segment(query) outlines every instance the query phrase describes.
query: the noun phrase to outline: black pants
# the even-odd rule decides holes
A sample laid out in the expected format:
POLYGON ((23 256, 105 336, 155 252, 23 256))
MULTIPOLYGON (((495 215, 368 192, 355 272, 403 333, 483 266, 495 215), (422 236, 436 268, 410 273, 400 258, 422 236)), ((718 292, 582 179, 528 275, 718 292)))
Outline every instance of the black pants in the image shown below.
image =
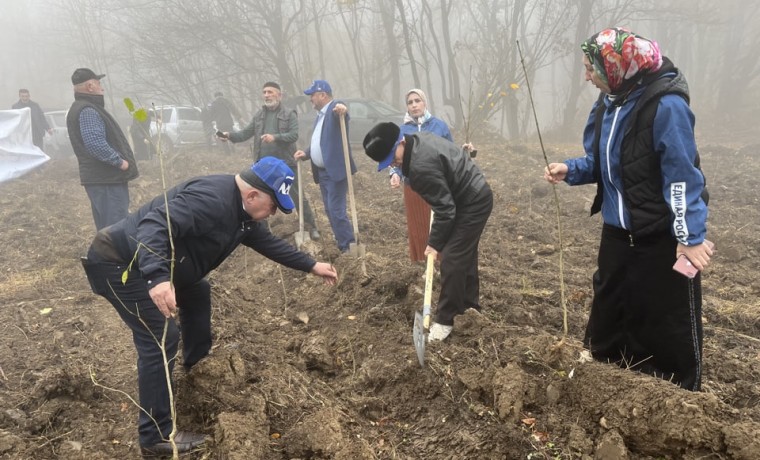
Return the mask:
POLYGON ((210 327, 210 286, 205 279, 189 286, 175 288, 179 313, 179 326, 174 319, 166 319, 151 300, 146 284, 137 270, 128 271, 126 283, 122 283, 122 276, 127 268, 127 264, 92 261, 97 258, 91 251, 87 259, 83 259, 83 264, 93 292, 106 298, 114 307, 122 319, 131 330, 138 357, 137 364, 140 410, 138 422, 139 441, 141 446, 151 446, 168 438, 172 428, 171 410, 163 356, 159 344, 166 328, 165 349, 170 375, 175 363, 180 335, 182 336, 184 365, 188 369, 209 353, 212 341, 210 327))
POLYGON ((631 242, 629 232, 605 224, 603 228, 598 258, 598 268, 593 279, 594 297, 584 342, 596 360, 614 362, 623 367, 639 370, 673 382, 686 389, 699 391, 701 384, 702 327, 701 318, 701 284, 700 275, 691 280, 673 270, 677 241, 667 233, 660 234, 631 242))
POLYGON ((457 211, 453 230, 446 244, 441 252, 442 258, 440 270, 441 274, 441 290, 436 312, 436 322, 445 325, 453 325, 454 317, 463 313, 468 308, 474 308, 480 310, 479 297, 478 251, 479 241, 493 207, 493 198, 491 188, 486 184, 471 202, 464 204, 457 204, 457 211))

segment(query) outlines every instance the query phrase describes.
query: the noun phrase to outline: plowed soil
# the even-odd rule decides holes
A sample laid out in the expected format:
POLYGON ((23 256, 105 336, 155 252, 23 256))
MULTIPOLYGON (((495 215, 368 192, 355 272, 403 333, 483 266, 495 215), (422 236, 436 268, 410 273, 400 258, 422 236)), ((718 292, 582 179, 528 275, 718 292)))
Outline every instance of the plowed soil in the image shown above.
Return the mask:
MULTIPOLYGON (((544 161, 538 146, 480 144, 477 160, 495 192, 495 207, 480 245, 482 312, 458 317, 450 339, 427 347, 425 367, 419 366, 412 341, 412 321, 423 302, 424 266, 408 262, 403 199, 357 148, 355 186, 360 238, 368 251, 364 261, 337 253, 316 187, 308 177, 307 192, 319 217, 323 238, 305 247, 320 260, 333 262, 341 277, 337 287, 325 286, 313 277, 281 267, 242 246, 208 278, 212 284, 214 345, 212 353, 189 373, 176 371, 179 427, 209 434, 209 444, 188 458, 209 459, 758 459, 760 454, 760 281, 757 275, 760 226, 757 152, 751 146, 701 145, 702 163, 711 191, 709 234, 718 251, 703 277, 705 330, 703 392, 691 394, 672 384, 614 366, 585 360, 581 343, 591 299, 591 281, 601 228, 599 217, 587 217, 595 188, 557 186, 563 241, 559 243, 553 187, 540 179, 544 161), (560 279, 565 281, 566 337, 560 279)), ((0 459, 130 459, 139 457, 136 428, 136 356, 129 332, 108 303, 91 292, 79 262, 95 232, 89 206, 73 157, 60 157, 22 178, 0 185, 0 459)), ((195 175, 236 172, 250 163, 242 149, 232 156, 198 150, 183 151, 164 162, 169 185, 195 175)), ((133 209, 161 191, 160 165, 154 160, 141 162, 142 176, 131 185, 133 209)), ((292 241, 298 228, 295 214, 270 218, 272 232, 292 241)), ((549 150, 552 161, 579 155, 578 146, 553 145, 549 150)))

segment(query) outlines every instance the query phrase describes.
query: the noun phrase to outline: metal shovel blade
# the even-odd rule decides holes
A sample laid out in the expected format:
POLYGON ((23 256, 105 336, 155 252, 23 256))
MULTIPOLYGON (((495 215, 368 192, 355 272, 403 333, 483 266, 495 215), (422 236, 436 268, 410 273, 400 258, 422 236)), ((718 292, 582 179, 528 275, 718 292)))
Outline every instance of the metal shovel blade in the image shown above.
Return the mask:
POLYGON ((425 349, 426 339, 423 322, 423 315, 419 312, 415 312, 414 324, 413 329, 413 340, 419 362, 422 367, 424 367, 425 357, 425 349))

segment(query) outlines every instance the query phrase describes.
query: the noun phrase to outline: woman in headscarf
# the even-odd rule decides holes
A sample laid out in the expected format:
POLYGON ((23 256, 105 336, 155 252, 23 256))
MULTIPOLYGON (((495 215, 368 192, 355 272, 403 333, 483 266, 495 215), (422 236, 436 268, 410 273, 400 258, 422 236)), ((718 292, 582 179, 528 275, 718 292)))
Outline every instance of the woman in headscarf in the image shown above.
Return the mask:
MULTIPOLYGON (((424 252, 427 245, 429 234, 431 208, 420 196, 409 187, 404 186, 404 201, 406 209, 410 259, 414 262, 425 260, 424 252)), ((400 127, 403 134, 411 134, 423 131, 432 133, 453 142, 449 127, 444 121, 434 116, 429 112, 426 94, 421 89, 413 88, 406 93, 406 101, 407 111, 404 117, 403 123, 400 127)), ((398 188, 404 180, 400 168, 390 168, 390 183, 392 188, 398 188)), ((464 144, 463 149, 467 151, 475 150, 471 144, 464 144)))
POLYGON ((712 253, 710 243, 706 241, 707 197, 694 135, 694 116, 689 107, 689 94, 685 78, 669 59, 661 55, 658 44, 625 29, 611 28, 597 33, 582 44, 586 79, 602 91, 586 123, 583 141, 586 156, 548 165, 543 176, 550 183, 566 182, 571 185, 597 183, 597 195, 591 210, 592 214, 601 210, 603 222, 597 270, 593 277, 594 297, 583 344, 596 359, 654 375, 693 391, 700 390, 702 341, 700 274, 691 279, 673 270, 677 258, 683 254, 699 271, 707 267, 712 253))

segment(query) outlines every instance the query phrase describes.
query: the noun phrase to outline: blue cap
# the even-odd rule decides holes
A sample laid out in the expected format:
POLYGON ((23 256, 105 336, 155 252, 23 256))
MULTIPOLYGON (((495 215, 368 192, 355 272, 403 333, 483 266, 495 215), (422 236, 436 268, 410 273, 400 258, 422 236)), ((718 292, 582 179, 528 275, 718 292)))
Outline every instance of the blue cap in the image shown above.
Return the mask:
POLYGON ((304 90, 304 94, 308 95, 312 95, 316 92, 324 92, 332 95, 332 89, 328 82, 324 80, 314 80, 311 85, 308 89, 304 90))
POLYGON ((274 157, 266 156, 255 163, 249 168, 244 170, 240 173, 240 177, 246 182, 252 186, 268 193, 273 199, 281 211, 286 214, 291 213, 295 206, 289 192, 295 176, 293 172, 284 161, 274 157))

